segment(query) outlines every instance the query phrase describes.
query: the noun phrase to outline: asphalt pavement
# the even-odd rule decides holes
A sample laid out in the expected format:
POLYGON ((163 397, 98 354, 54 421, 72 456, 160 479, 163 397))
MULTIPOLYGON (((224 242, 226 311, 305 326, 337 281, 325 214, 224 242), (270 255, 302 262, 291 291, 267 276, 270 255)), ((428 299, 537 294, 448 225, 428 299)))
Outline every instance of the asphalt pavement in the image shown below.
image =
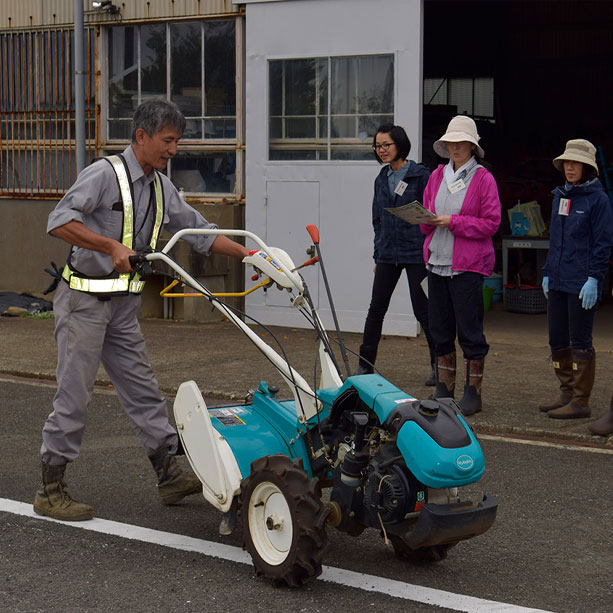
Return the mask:
POLYGON ((613 594, 611 530, 613 523, 613 450, 480 435, 487 468, 480 482, 462 488, 462 499, 479 500, 484 492, 500 501, 496 523, 484 534, 456 545, 445 560, 435 564, 399 561, 374 528, 355 538, 330 527, 327 532, 330 543, 324 561, 325 567, 359 574, 360 583, 351 586, 321 578, 300 589, 276 589, 255 574, 248 558, 242 563, 172 546, 183 539, 194 539, 204 548, 230 547, 236 555, 242 555, 243 532, 239 525, 232 535, 223 538, 217 533, 221 514, 197 494, 173 506, 162 506, 157 497, 154 472, 113 391, 98 387, 93 397, 80 457, 66 471, 70 494, 94 507, 96 518, 122 528, 121 534, 90 531, 90 522, 51 523, 32 513, 32 501, 41 476, 38 454, 42 426, 55 390, 51 383, 0 375, 2 406, 0 493, 0 610, 15 613, 105 613, 118 611, 176 613, 254 611, 272 613, 356 611, 442 613, 450 609, 482 613, 499 612, 527 613, 533 609, 507 607, 504 603, 562 613, 610 613, 613 594), (393 598, 382 589, 367 591, 372 584, 396 587, 403 586, 414 595, 422 588, 447 593, 448 607, 420 600, 393 598), (6 501, 21 503, 23 512, 3 512, 6 501), (485 600, 464 609, 460 600, 465 596, 485 600), (146 543, 138 537, 143 529, 153 531, 146 543))
MULTIPOLYGON (((590 419, 556 421, 537 411, 537 404, 557 391, 549 356, 545 316, 506 313, 499 304, 486 314, 485 331, 491 347, 486 363, 483 412, 473 418, 488 463, 484 479, 466 489, 476 500, 485 492, 496 496, 500 504, 496 523, 486 534, 456 546, 445 561, 430 567, 399 563, 374 529, 357 538, 329 529, 330 545, 325 565, 449 593, 487 599, 493 603, 509 603, 554 611, 609 612, 613 587, 610 576, 613 560, 610 537, 613 508, 611 487, 613 438, 591 436, 585 428, 590 419)), ((88 532, 72 526, 42 522, 38 517, 1 511, 0 609, 18 612, 111 611, 224 611, 246 608, 259 611, 323 611, 364 608, 382 611, 430 611, 439 608, 318 580, 302 590, 275 590, 254 575, 252 567, 129 538, 133 526, 234 547, 241 551, 241 529, 224 539, 217 534, 220 514, 197 495, 174 507, 162 507, 156 497, 154 474, 104 372, 100 368, 81 456, 70 468, 69 486, 77 498, 94 506, 97 518, 122 523, 128 538, 88 532)), ((38 459, 41 427, 53 401, 56 354, 52 320, 0 317, 0 410, 2 415, 0 501, 21 503, 29 510, 40 477, 38 459)), ((198 324, 146 319, 142 323, 151 361, 162 389, 170 398, 184 380, 195 379, 209 405, 240 400, 263 379, 280 386, 280 395, 290 395, 277 374, 248 339, 230 323, 198 324)), ((424 338, 383 337, 377 365, 385 377, 415 397, 427 397, 428 349, 424 338)), ((613 386, 613 307, 605 304, 597 315, 594 342, 597 352, 597 376, 592 399, 593 419, 606 411, 613 386)), ((292 365, 311 382, 317 345, 313 331, 272 326, 272 344, 281 343, 292 365)), ((360 334, 343 334, 348 349, 358 351, 360 334)), ((349 365, 354 369, 357 361, 352 354, 349 365)))

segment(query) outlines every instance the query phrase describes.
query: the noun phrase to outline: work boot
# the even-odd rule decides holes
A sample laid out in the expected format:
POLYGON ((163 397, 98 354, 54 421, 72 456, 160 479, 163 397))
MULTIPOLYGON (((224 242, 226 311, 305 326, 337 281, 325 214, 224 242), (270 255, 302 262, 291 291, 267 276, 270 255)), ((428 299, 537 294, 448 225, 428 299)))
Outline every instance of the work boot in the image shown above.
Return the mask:
POLYGON ((591 433, 598 435, 604 436, 608 435, 613 434, 613 395, 610 401, 610 405, 609 412, 599 419, 587 425, 591 433))
POLYGON ((194 475, 184 472, 179 466, 175 456, 169 453, 171 447, 167 446, 159 449, 149 457, 158 477, 158 482, 157 486, 159 495, 162 503, 166 505, 174 504, 180 501, 185 497, 193 494, 202 493, 202 482, 194 475))
POLYGON ((374 374, 374 365, 377 353, 377 346, 366 345, 362 344, 359 351, 359 361, 355 375, 374 374))
POLYGON ((42 487, 36 492, 33 509, 37 514, 63 521, 80 521, 92 519, 94 512, 93 507, 78 502, 72 499, 68 492, 64 477, 66 465, 52 465, 42 462, 42 487))
POLYGON ((454 398, 456 371, 456 351, 442 356, 436 356, 435 367, 436 385, 433 398, 454 398))
POLYGON ((464 416, 469 416, 482 411, 482 404, 481 393, 484 365, 484 359, 475 360, 473 359, 464 359, 465 369, 465 377, 464 394, 462 398, 458 403, 464 416))
POLYGON ((560 394, 559 398, 548 403, 544 403, 538 406, 539 410, 543 412, 547 412, 564 406, 570 402, 573 394, 573 390, 572 386, 573 382, 572 351, 570 347, 557 350, 552 349, 551 354, 554 371, 560 383, 560 394))
POLYGON ((549 411, 547 415, 552 418, 559 419, 568 419, 586 417, 590 417, 589 398, 593 387, 595 376, 595 353, 593 349, 586 350, 573 350, 573 360, 572 364, 573 372, 573 395, 571 400, 565 405, 559 408, 549 411))

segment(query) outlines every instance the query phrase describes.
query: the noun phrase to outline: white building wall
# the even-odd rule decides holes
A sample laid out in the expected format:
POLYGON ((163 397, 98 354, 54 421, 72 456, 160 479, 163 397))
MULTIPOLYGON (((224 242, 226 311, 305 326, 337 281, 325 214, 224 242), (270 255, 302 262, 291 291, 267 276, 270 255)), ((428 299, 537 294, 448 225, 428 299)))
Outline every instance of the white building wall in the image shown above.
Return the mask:
MULTIPOLYGON (((306 259, 305 249, 311 243, 304 225, 314 223, 319 226, 322 252, 341 327, 344 331, 362 331, 371 293, 373 276, 371 206, 374 180, 380 168, 377 162, 300 162, 268 161, 268 93, 267 62, 272 59, 395 53, 395 123, 404 126, 412 144, 411 159, 419 160, 421 148, 422 68, 422 0, 306 0, 269 1, 248 0, 246 6, 246 228, 263 237, 268 244, 286 249, 297 265, 306 259)), ((273 306, 289 303, 274 289, 265 294, 256 292, 247 298, 247 313, 265 323, 302 327, 305 320, 290 306, 273 306)), ((397 288, 385 320, 384 334, 417 335, 419 327, 410 307, 407 281, 403 278, 397 288)), ((313 294, 319 295, 320 314, 326 327, 332 327, 332 319, 319 271, 305 269, 305 277, 313 294)))

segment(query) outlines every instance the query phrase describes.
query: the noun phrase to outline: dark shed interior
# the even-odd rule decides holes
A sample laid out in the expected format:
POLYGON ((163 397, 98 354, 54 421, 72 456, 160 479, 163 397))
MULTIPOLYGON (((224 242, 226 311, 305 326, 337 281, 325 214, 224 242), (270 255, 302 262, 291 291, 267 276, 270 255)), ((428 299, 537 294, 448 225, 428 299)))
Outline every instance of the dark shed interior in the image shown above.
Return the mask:
MULTIPOLYGON (((602 149, 607 165, 613 160, 613 112, 611 80, 613 73, 613 1, 454 1, 426 0, 424 19, 424 79, 457 79, 494 78, 493 117, 476 119, 486 157, 498 182, 503 208, 503 219, 499 236, 511 234, 506 210, 519 202, 538 201, 546 224, 551 212, 551 189, 564 181, 562 175, 554 169, 550 160, 563 152, 566 140, 583 137, 602 149)), ((423 161, 432 168, 442 161, 432 152, 432 142, 443 134, 449 118, 464 111, 456 105, 431 104, 425 99, 423 128, 424 134, 423 161)), ((601 168, 601 179, 605 185, 604 174, 601 168)))

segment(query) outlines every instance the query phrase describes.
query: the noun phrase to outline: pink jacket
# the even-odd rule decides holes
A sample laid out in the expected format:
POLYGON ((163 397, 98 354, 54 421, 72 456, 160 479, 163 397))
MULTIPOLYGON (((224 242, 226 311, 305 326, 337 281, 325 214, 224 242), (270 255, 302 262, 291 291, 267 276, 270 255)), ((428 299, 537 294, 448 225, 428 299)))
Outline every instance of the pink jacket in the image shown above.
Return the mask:
MULTIPOLYGON (((501 206, 496 183, 492 174, 484 168, 478 168, 470 183, 459 215, 452 215, 449 228, 454 237, 452 265, 454 270, 475 272, 488 276, 492 274, 495 261, 495 254, 491 238, 498 229, 501 219, 501 206)), ((439 165, 437 169, 431 174, 423 195, 423 206, 435 213, 435 199, 444 176, 444 165, 439 165)), ((429 247, 435 227, 427 224, 420 224, 421 231, 426 235, 423 248, 424 260, 427 264, 429 257, 429 247)))

